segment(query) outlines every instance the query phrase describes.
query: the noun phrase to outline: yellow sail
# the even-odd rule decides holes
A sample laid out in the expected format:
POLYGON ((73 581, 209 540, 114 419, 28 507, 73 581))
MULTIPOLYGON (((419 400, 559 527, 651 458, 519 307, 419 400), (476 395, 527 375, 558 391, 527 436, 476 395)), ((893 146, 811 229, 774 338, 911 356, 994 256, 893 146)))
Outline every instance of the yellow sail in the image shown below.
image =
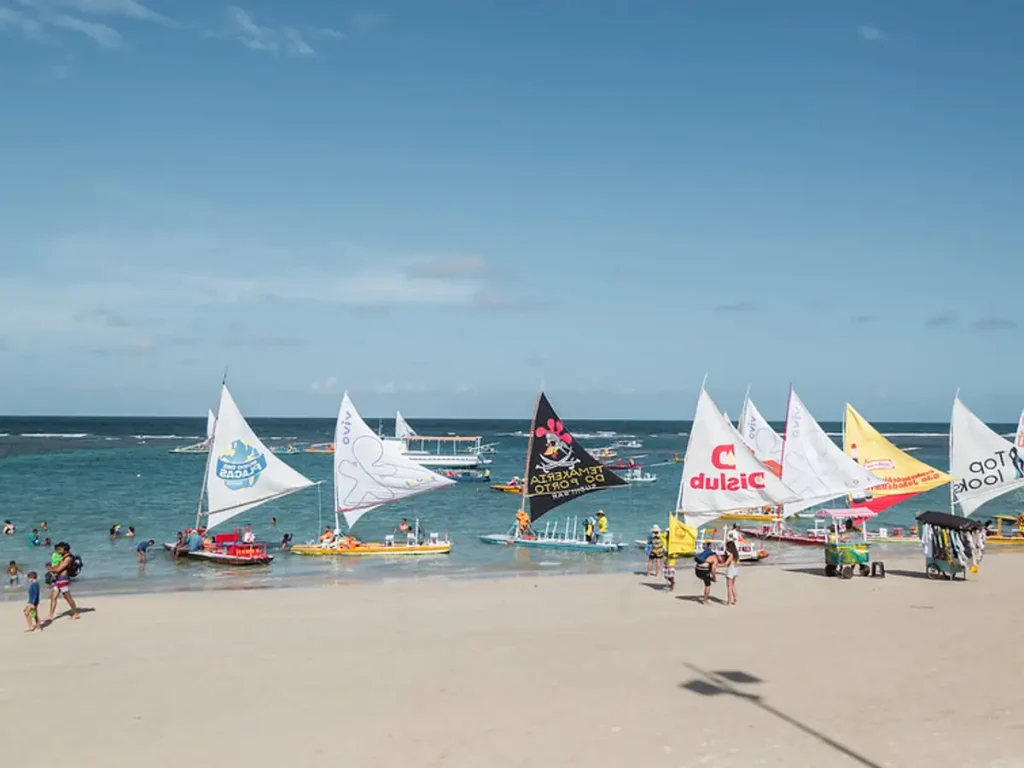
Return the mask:
POLYGON ((698 532, 696 527, 685 524, 674 515, 670 515, 668 530, 668 557, 681 557, 692 556, 695 552, 698 532))
POLYGON ((951 481, 951 476, 920 461, 896 447, 876 430, 851 406, 847 403, 844 426, 844 452, 869 471, 887 482, 883 485, 870 488, 862 498, 849 497, 851 507, 866 507, 876 513, 880 512, 918 494, 941 486, 951 481))

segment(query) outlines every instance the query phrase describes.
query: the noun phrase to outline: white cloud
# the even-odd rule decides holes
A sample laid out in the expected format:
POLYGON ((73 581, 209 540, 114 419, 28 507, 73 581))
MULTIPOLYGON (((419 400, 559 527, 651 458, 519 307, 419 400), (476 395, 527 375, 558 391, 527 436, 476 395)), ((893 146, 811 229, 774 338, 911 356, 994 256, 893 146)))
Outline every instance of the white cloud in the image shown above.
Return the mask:
POLYGON ((397 386, 392 382, 387 382, 378 386, 376 390, 377 393, 386 394, 392 394, 397 392, 397 386))
POLYGON ((381 27, 389 25, 392 21, 392 17, 386 14, 372 11, 360 11, 352 14, 350 19, 352 27, 358 32, 362 34, 367 34, 381 27))
POLYGON ((313 381, 311 384, 311 391, 322 394, 336 394, 338 391, 338 380, 335 376, 330 376, 325 379, 313 381))
POLYGON ((471 391, 471 387, 467 384, 463 383, 458 383, 454 389, 455 393, 460 394, 467 393, 471 391))
POLYGON ((861 25, 857 30, 859 36, 864 40, 870 42, 876 42, 881 41, 884 37, 884 33, 878 28, 868 25, 861 25))
POLYGON ((295 57, 313 57, 316 52, 297 28, 289 26, 279 27, 269 27, 258 24, 250 13, 238 6, 227 7, 228 27, 224 35, 235 39, 246 47, 253 50, 295 57))
POLYGON ((120 16, 136 20, 153 22, 168 25, 172 23, 168 18, 143 5, 135 0, 59 0, 61 5, 74 9, 84 14, 120 16))
POLYGON ((0 30, 13 30, 18 32, 28 39, 39 42, 46 41, 46 36, 41 22, 20 11, 0 5, 0 30))
POLYGON ((77 32, 86 36, 102 47, 110 49, 120 48, 124 40, 118 31, 102 23, 90 22, 65 14, 57 14, 50 19, 50 24, 61 29, 77 32))

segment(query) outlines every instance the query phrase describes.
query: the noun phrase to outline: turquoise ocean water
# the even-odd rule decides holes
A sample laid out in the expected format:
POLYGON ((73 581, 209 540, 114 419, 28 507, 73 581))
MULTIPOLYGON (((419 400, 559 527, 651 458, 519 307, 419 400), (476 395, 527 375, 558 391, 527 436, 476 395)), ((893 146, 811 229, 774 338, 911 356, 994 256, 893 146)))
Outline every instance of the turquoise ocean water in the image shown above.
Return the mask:
MULTIPOLYGON (((451 555, 391 560, 304 557, 276 551, 283 533, 290 532, 297 543, 314 537, 324 524, 333 523, 331 455, 301 454, 281 457, 320 486, 259 507, 226 525, 251 523, 261 539, 269 542, 277 557, 269 568, 238 569, 172 560, 159 546, 194 521, 205 461, 205 455, 171 455, 169 449, 202 439, 206 419, 0 417, 0 519, 11 519, 17 526, 16 536, 0 538, 0 561, 42 571, 50 550, 30 545, 30 530, 47 520, 53 541, 67 540, 86 563, 76 588, 83 593, 270 587, 437 575, 478 576, 552 572, 582 573, 632 570, 641 564, 642 553, 631 548, 618 554, 555 553, 482 544, 478 535, 507 531, 518 505, 519 497, 492 491, 486 483, 466 483, 369 512, 353 532, 367 541, 391 532, 400 518, 419 518, 426 531, 447 532, 455 543, 451 555), (158 541, 145 568, 137 565, 133 540, 109 540, 112 524, 134 525, 139 538, 158 541)), ((563 522, 567 516, 584 517, 602 507, 610 518, 610 528, 627 541, 644 537, 654 522, 664 526, 675 502, 683 465, 667 462, 674 452, 684 453, 689 422, 581 422, 570 425, 581 442, 591 448, 631 437, 644 443, 641 449, 618 449, 620 457, 641 454, 645 469, 659 475, 656 483, 609 490, 567 503, 545 517, 563 522)), ((412 420, 419 434, 479 435, 498 446, 489 468, 496 483, 524 473, 527 421, 412 420)), ((914 456, 943 470, 948 469, 948 425, 878 423, 873 425, 914 456)), ((333 419, 251 419, 253 430, 268 444, 328 442, 333 438, 333 419)), ((871 527, 909 524, 924 509, 949 510, 949 490, 947 485, 886 512, 871 527)), ((821 551, 770 543, 767 564, 820 561, 821 551)), ((1019 511, 1024 499, 1012 493, 978 511, 978 518, 1019 511)), ((839 440, 840 424, 824 422, 822 426, 839 440)), ((5 591, 5 599, 22 599, 21 589, 5 591)), ((1009 434, 1015 425, 992 425, 1002 434, 1009 434)), ((393 430, 393 420, 382 421, 386 435, 393 430)))

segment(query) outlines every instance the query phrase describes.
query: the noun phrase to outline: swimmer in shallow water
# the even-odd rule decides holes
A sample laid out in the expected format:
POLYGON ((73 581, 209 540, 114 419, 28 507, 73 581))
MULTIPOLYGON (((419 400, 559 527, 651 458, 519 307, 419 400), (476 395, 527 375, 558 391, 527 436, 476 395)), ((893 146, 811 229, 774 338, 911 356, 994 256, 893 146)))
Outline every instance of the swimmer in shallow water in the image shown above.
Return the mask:
POLYGON ((121 527, 120 524, 114 524, 110 529, 109 534, 111 541, 117 538, 121 535, 120 532, 121 527))
POLYGON ((5 520, 3 525, 2 534, 6 536, 13 535, 16 531, 15 527, 10 520, 5 520))

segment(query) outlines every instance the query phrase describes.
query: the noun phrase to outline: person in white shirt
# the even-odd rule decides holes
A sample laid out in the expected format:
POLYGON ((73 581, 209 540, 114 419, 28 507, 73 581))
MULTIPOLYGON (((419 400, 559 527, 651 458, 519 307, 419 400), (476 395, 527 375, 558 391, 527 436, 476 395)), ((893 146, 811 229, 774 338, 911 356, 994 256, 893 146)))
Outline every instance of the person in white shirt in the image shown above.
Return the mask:
POLYGON ((251 528, 251 525, 246 525, 245 531, 243 533, 242 539, 243 543, 249 544, 254 543, 256 538, 254 533, 251 528))

